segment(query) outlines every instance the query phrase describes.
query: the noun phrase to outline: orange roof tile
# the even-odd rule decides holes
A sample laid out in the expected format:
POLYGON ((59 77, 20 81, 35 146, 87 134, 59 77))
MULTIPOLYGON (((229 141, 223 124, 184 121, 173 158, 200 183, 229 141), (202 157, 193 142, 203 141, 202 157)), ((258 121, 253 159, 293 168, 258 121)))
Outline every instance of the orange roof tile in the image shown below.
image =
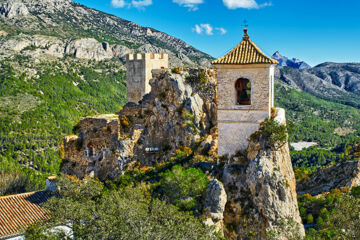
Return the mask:
POLYGON ((26 229, 29 226, 40 220, 49 219, 49 212, 38 206, 42 203, 46 202, 53 194, 48 191, 37 191, 39 192, 34 192, 15 195, 7 196, 0 197, 0 238, 8 236, 11 236, 23 233, 26 229))
POLYGON ((250 39, 247 33, 247 29, 244 29, 244 34, 243 39, 234 49, 224 56, 220 58, 213 61, 212 60, 212 64, 236 64, 240 65, 249 64, 279 64, 279 62, 271 58, 266 56, 250 39))

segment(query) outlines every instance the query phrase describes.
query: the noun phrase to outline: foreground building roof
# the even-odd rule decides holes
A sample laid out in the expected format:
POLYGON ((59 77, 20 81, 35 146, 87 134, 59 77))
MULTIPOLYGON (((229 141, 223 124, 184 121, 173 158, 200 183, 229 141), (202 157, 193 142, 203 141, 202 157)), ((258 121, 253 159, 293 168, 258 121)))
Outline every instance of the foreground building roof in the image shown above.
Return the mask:
POLYGON ((40 220, 44 220, 49 219, 49 212, 40 207, 40 205, 48 200, 54 194, 49 191, 37 191, 39 192, 34 192, 0 197, 0 239, 20 234, 24 232, 28 226, 29 226, 40 220))
POLYGON ((244 29, 244 34, 243 39, 234 49, 224 56, 211 62, 214 64, 235 64, 239 65, 252 64, 279 64, 279 62, 271 58, 266 56, 250 39, 247 33, 247 29, 244 29))

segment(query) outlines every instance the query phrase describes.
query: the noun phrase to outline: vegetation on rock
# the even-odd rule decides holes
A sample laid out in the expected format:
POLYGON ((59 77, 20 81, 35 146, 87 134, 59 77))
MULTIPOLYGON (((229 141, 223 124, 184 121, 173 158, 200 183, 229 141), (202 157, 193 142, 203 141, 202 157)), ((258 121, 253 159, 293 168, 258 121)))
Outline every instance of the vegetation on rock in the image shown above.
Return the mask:
POLYGON ((63 239, 63 233, 53 233, 45 230, 53 226, 64 225, 70 227, 73 231, 74 238, 79 239, 152 239, 219 239, 212 229, 202 224, 200 219, 194 216, 189 212, 180 211, 176 206, 172 205, 151 196, 151 189, 148 185, 144 184, 128 187, 117 187, 113 185, 106 187, 98 180, 88 179, 85 181, 79 181, 66 177, 62 177, 57 184, 60 197, 53 197, 43 206, 52 212, 50 221, 40 223, 27 229, 26 239, 63 239))
POLYGON ((13 59, 9 59, 0 61, 0 168, 0 173, 14 179, 18 179, 16 189, 10 186, 11 181, 3 184, 0 190, 0 194, 9 194, 18 192, 38 190, 44 188, 44 179, 47 174, 58 174, 61 160, 59 151, 62 138, 67 134, 71 133, 74 125, 81 117, 102 113, 109 113, 117 111, 125 102, 125 74, 117 63, 112 61, 97 62, 76 60, 72 58, 66 58, 61 60, 43 61, 37 64, 24 57, 19 56, 16 64, 13 59), (20 77, 17 68, 29 66, 36 70, 37 76, 31 76, 26 71, 20 77), (101 72, 96 70, 101 68, 101 72))
POLYGON ((358 194, 359 190, 359 187, 354 187, 350 192, 348 188, 342 188, 341 190, 335 189, 331 193, 320 196, 314 197, 309 194, 305 194, 298 197, 300 213, 304 223, 308 227, 306 239, 360 239, 360 230, 359 226, 360 218, 360 199, 358 194))

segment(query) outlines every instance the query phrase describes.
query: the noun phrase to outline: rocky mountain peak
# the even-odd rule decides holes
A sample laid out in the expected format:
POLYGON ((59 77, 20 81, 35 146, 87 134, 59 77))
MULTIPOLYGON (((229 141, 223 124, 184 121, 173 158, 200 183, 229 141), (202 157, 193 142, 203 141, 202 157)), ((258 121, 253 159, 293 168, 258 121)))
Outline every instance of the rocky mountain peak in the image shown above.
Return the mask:
POLYGON ((311 67, 310 65, 305 62, 295 58, 290 59, 285 56, 281 55, 279 51, 276 51, 272 56, 272 58, 278 61, 279 61, 279 66, 286 66, 298 69, 310 69, 311 67))
MULTIPOLYGON (((4 28, 8 30, 8 38, 13 36, 15 41, 18 41, 18 32, 22 33, 21 38, 31 38, 31 36, 38 35, 55 37, 64 44, 73 40, 84 39, 96 39, 100 44, 105 42, 118 50, 122 45, 128 49, 121 49, 121 53, 126 52, 156 52, 169 53, 170 65, 181 66, 185 65, 192 66, 202 66, 209 67, 212 57, 194 48, 182 40, 169 35, 152 28, 147 27, 143 27, 137 24, 118 17, 88 8, 71 0, 6 0, 0 2, 0 14, 2 18, 4 28)), ((84 54, 87 56, 98 55, 95 53, 84 54)), ((123 55, 116 52, 114 56, 123 55)), ((106 53, 105 58, 112 55, 106 53)), ((82 40, 83 44, 89 41, 82 40)), ((86 48, 79 45, 78 48, 86 48)), ((103 59, 102 57, 94 60, 103 59)), ((0 46, 2 42, 0 38, 0 46)))

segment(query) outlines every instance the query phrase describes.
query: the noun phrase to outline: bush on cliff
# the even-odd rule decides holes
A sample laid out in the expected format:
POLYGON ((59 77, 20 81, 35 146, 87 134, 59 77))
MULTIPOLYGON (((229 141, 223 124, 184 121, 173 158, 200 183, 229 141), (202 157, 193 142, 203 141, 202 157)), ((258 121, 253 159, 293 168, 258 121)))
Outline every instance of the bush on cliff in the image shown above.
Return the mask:
POLYGON ((288 133, 286 125, 280 123, 272 119, 266 119, 265 121, 260 124, 260 126, 259 130, 250 136, 250 139, 256 141, 263 141, 267 147, 283 146, 287 141, 287 135, 288 133))
POLYGON ((67 224, 74 231, 74 239, 127 239, 125 240, 150 239, 218 239, 213 233, 212 229, 203 225, 199 219, 195 217, 189 212, 185 212, 179 211, 177 207, 160 200, 156 198, 152 198, 147 185, 139 185, 135 187, 128 187, 117 189, 108 189, 104 187, 102 183, 96 180, 90 179, 83 181, 68 178, 64 178, 58 183, 60 198, 53 198, 48 201, 45 206, 51 213, 51 220, 31 227, 27 230, 26 239, 64 239, 54 234, 44 230, 52 226, 63 225, 67 224))
POLYGON ((206 175, 199 169, 195 168, 191 168, 185 169, 179 165, 175 165, 172 169, 160 174, 161 180, 159 186, 163 193, 166 200, 169 202, 174 204, 183 210, 195 210, 197 205, 197 201, 201 196, 206 189, 209 182, 206 175))

